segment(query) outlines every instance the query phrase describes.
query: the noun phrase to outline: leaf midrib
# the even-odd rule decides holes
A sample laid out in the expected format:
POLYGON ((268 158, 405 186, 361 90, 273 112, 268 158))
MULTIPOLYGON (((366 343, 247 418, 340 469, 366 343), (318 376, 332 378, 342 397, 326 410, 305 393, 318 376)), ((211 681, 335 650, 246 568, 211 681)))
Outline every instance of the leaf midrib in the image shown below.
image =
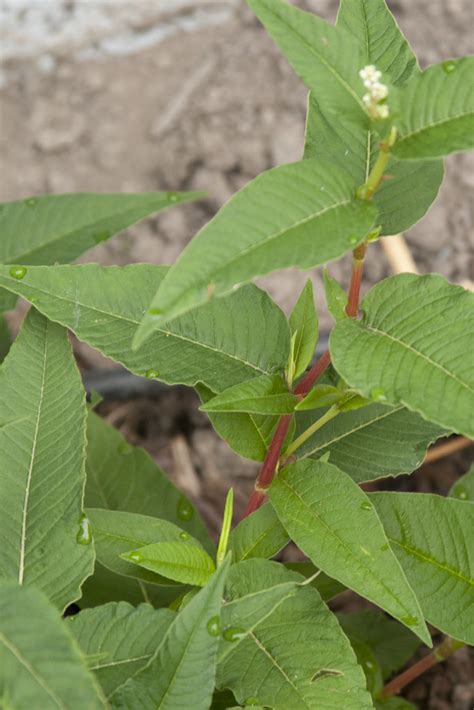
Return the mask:
POLYGON ((432 123, 424 125, 419 128, 401 136, 396 142, 395 147, 395 153, 396 151, 396 146, 401 145, 406 141, 424 132, 428 131, 441 125, 467 117, 474 116, 474 111, 467 111, 459 114, 435 121, 432 123))
POLYGON ((458 577, 463 582, 474 587, 474 578, 471 578, 463 574, 461 570, 455 569, 449 565, 443 563, 432 557, 427 553, 413 546, 408 545, 392 537, 387 533, 388 540, 402 549, 410 556, 417 557, 426 562, 453 576, 458 577))

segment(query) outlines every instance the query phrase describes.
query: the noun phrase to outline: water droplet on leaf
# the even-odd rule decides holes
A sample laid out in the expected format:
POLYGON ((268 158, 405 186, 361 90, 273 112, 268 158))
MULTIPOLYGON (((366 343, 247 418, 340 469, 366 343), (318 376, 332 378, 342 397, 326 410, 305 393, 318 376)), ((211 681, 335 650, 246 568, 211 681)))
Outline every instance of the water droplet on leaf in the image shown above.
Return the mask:
POLYGON ((127 455, 133 452, 134 447, 128 442, 126 441, 121 441, 118 446, 117 448, 117 452, 122 455, 127 455))
POLYGON ((223 637, 225 641, 231 642, 235 642, 239 640, 244 637, 246 633, 245 629, 238 627, 229 627, 223 631, 223 637))
POLYGON ((402 622, 406 625, 410 627, 416 626, 418 623, 418 619, 415 617, 410 615, 408 616, 400 618, 402 622))
POLYGON ((244 706, 256 706, 260 705, 260 703, 259 699, 253 696, 252 696, 244 700, 244 706))
POLYGON ((348 239, 349 244, 354 245, 359 241, 359 238, 357 236, 353 235, 350 235, 348 239))
POLYGON ((208 622, 207 623, 207 631, 211 636, 216 637, 220 635, 220 620, 219 616, 215 616, 211 618, 210 618, 208 622))
POLYGON ((385 551, 389 550, 389 545, 390 544, 386 543, 382 545, 380 549, 381 551, 385 551))
POLYGON ((23 279, 27 272, 26 268, 22 266, 12 266, 9 271, 10 276, 18 280, 19 280, 23 279))
POLYGON ((131 554, 130 552, 129 559, 131 560, 138 563, 143 561, 143 559, 144 559, 142 555, 136 552, 132 552, 131 554))
POLYGON ((92 237, 95 243, 98 244, 102 242, 108 240, 111 235, 109 231, 107 230, 102 230, 93 234, 92 237))
POLYGON ((370 502, 366 501, 363 501, 360 507, 363 510, 369 511, 372 510, 373 506, 370 502))
POLYGON ((178 500, 177 510, 177 514, 180 520, 187 521, 191 520, 194 515, 194 509, 190 502, 183 496, 178 500))
POLYGON ((387 397, 384 389, 379 387, 377 387, 372 389, 371 394, 372 399, 376 400, 377 401, 386 401, 387 397))
POLYGON ((181 533, 180 531, 179 537, 184 541, 185 541, 189 540, 190 536, 187 532, 183 531, 181 533))
POLYGON ((27 206, 30 207, 34 207, 37 203, 37 199, 35 198, 29 198, 24 201, 27 206))
POLYGON ((167 195, 167 199, 171 202, 177 202, 179 199, 179 193, 175 192, 168 192, 167 195))
POLYGON ((459 499, 466 500, 468 499, 468 494, 466 490, 463 487, 459 486, 458 486, 456 491, 456 495, 459 499))
POLYGON ((456 69, 456 63, 453 61, 448 61, 450 60, 443 62, 442 66, 445 73, 449 74, 455 71, 456 69))
POLYGON ((86 515, 82 515, 79 522, 79 529, 76 538, 77 543, 84 545, 89 545, 92 541, 92 531, 89 520, 86 515))
POLYGON ((147 310, 148 314, 153 316, 157 316, 161 315, 163 311, 161 309, 154 307, 152 307, 147 310))
POLYGON ((149 379, 154 379, 159 377, 159 373, 157 370, 153 369, 150 369, 146 371, 145 376, 149 379))

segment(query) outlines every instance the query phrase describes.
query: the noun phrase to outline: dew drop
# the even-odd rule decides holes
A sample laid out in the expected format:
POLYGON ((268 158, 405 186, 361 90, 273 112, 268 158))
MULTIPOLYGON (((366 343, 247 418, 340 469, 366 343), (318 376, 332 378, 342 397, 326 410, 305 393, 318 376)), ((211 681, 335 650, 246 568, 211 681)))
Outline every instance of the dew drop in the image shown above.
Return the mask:
POLYGON ((128 442, 126 441, 121 441, 118 446, 117 448, 117 452, 122 455, 128 455, 133 452, 134 447, 128 442))
POLYGON ((442 66, 444 71, 448 74, 453 73, 456 69, 456 63, 453 61, 448 61, 450 60, 443 62, 442 66))
POLYGON ((181 496, 178 502, 177 507, 177 514, 179 519, 183 521, 189 521, 193 518, 194 514, 194 509, 190 502, 183 496, 181 496))
POLYGON ((360 506, 361 509, 364 510, 368 511, 372 510, 373 506, 370 502, 366 501, 364 501, 360 506))
POLYGON ((359 238, 357 236, 353 235, 350 235, 348 239, 349 244, 354 245, 359 241, 359 238))
POLYGON ((385 390, 382 388, 376 387, 371 390, 371 396, 374 400, 382 402, 382 401, 386 401, 387 397, 386 396, 385 390))
POLYGON ((207 631, 210 636, 216 637, 220 635, 220 620, 219 616, 212 616, 207 623, 207 631))
POLYGON ((143 561, 144 558, 143 557, 140 553, 134 552, 133 552, 129 555, 129 559, 133 561, 138 563, 143 561))
POLYGON ((18 280, 20 280, 24 278, 27 272, 26 268, 22 266, 12 266, 9 271, 10 276, 18 280))
POLYGON ((145 374, 146 378, 151 379, 155 379, 159 377, 159 373, 157 370, 153 369, 148 369, 145 374))
POLYGON ((37 204, 38 200, 35 198, 29 198, 24 201, 24 203, 29 207, 33 207, 37 204))
POLYGON ((418 623, 418 619, 413 616, 409 615, 401 618, 401 621, 406 625, 410 627, 415 627, 418 623))
POLYGON ((98 244, 102 242, 107 240, 111 236, 110 231, 106 230, 102 230, 93 234, 92 237, 95 243, 98 244))
POLYGON ((236 642, 243 638, 246 633, 245 629, 238 627, 229 627, 223 631, 223 636, 224 640, 231 642, 236 642))
POLYGON ((460 486, 458 486, 456 491, 456 495, 459 499, 466 500, 468 499, 468 495, 467 490, 460 486))
POLYGON ((167 199, 171 202, 177 202, 179 199, 179 193, 175 192, 168 192, 167 195, 167 199))
POLYGON ((381 551, 385 551, 389 550, 389 545, 390 544, 386 543, 382 545, 380 549, 381 551))
POLYGON ((76 538, 77 543, 83 545, 89 545, 92 541, 92 532, 89 520, 86 515, 83 514, 79 521, 79 529, 76 538))
POLYGON ((244 700, 244 706, 256 706, 260 705, 260 703, 259 699, 253 696, 251 696, 244 700))
POLYGON ((153 316, 157 316, 161 315, 163 311, 161 309, 154 307, 152 307, 148 309, 147 314, 153 316))
POLYGON ((365 663, 365 666, 369 669, 370 669, 374 668, 374 664, 370 661, 368 659, 365 663))
POLYGON ((179 536, 181 540, 185 541, 189 540, 190 536, 187 532, 183 531, 181 532, 180 532, 179 536))

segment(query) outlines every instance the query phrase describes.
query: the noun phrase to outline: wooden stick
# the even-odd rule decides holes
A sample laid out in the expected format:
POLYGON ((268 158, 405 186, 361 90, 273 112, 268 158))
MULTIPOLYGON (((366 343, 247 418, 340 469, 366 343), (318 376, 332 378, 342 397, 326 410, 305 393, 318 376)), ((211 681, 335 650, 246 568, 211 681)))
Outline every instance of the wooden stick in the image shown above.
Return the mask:
POLYGON ((474 444, 473 440, 460 436, 432 448, 428 451, 422 465, 431 463, 474 444))
POLYGON ((380 240, 391 269, 394 274, 405 273, 419 273, 418 269, 404 238, 403 234, 400 234, 388 237, 385 237, 380 240))

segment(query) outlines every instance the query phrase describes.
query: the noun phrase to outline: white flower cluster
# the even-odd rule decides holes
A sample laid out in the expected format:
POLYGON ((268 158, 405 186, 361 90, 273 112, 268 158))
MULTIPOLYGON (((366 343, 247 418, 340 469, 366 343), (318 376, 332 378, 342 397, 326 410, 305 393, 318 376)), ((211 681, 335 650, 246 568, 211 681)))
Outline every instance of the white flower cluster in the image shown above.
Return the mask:
POLYGON ((381 103, 388 97, 388 87, 379 81, 383 74, 372 65, 368 65, 359 71, 359 75, 363 81, 365 87, 368 91, 363 97, 363 101, 371 117, 377 119, 386 119, 389 115, 389 108, 385 103, 381 103))

